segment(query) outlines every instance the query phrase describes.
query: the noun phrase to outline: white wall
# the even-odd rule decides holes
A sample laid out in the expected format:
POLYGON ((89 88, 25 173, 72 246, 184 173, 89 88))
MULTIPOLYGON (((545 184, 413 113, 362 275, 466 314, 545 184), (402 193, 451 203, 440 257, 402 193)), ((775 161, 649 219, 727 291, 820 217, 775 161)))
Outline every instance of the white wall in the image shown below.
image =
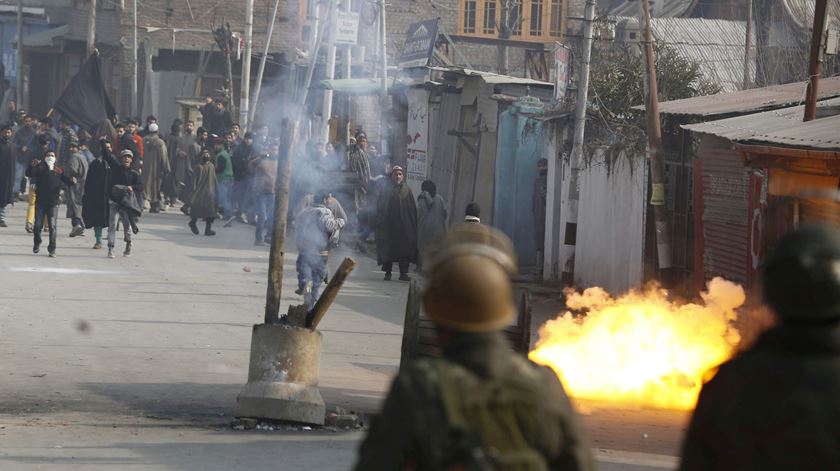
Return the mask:
POLYGON ((575 256, 575 283, 580 287, 601 286, 616 295, 641 284, 643 272, 643 252, 647 180, 646 161, 640 156, 633 156, 632 161, 622 156, 609 168, 602 151, 592 157, 592 162, 580 172, 580 198, 578 212, 577 241, 575 256))

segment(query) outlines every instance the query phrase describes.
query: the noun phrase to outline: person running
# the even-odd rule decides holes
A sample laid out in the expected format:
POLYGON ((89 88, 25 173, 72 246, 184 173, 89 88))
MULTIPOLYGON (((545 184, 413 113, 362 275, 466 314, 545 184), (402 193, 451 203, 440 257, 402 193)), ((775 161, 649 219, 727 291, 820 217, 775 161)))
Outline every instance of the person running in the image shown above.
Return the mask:
POLYGON ((311 310, 318 298, 321 285, 326 276, 326 265, 330 248, 336 246, 340 235, 340 229, 345 226, 346 220, 338 218, 325 205, 328 195, 321 190, 314 195, 313 204, 299 213, 296 234, 296 242, 299 255, 296 264, 298 275, 298 287, 297 294, 303 294, 306 305, 311 310))
POLYGON ((35 182, 36 194, 36 206, 34 226, 34 240, 33 253, 39 253, 42 240, 41 234, 43 229, 44 218, 46 217, 49 230, 49 239, 48 250, 50 258, 56 257, 57 225, 57 219, 60 196, 63 185, 71 186, 76 184, 75 178, 67 176, 56 163, 56 156, 54 151, 50 150, 45 155, 44 160, 32 160, 25 175, 35 182))
POLYGON ((142 204, 138 195, 142 194, 143 184, 139 173, 133 169, 133 153, 127 149, 121 150, 119 162, 109 151, 106 144, 102 143, 102 157, 109 165, 111 169, 111 178, 109 196, 108 252, 107 257, 113 260, 118 221, 123 226, 125 246, 124 256, 129 257, 132 252, 132 231, 136 234, 139 230, 136 224, 136 219, 142 211, 142 204))

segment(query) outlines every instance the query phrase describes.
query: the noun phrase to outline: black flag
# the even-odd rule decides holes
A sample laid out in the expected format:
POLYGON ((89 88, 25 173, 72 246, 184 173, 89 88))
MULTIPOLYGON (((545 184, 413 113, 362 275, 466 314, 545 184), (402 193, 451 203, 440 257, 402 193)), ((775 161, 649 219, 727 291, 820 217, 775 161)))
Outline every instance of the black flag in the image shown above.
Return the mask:
POLYGON ((94 129, 105 119, 113 120, 117 114, 106 92, 100 68, 98 53, 94 52, 84 63, 78 73, 72 79, 55 104, 53 108, 71 122, 85 129, 94 129))

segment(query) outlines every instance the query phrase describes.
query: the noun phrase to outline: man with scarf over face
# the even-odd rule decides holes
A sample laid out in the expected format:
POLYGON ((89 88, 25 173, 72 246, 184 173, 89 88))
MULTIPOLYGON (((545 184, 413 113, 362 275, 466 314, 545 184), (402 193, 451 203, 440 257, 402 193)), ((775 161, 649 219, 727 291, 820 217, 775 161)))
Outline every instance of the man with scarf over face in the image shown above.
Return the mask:
POLYGON ((400 271, 400 281, 411 281, 408 272, 410 264, 417 261, 417 209, 414 196, 411 190, 404 180, 404 169, 399 166, 394 166, 391 171, 390 188, 386 187, 380 196, 382 200, 379 206, 380 212, 380 224, 384 225, 387 236, 387 247, 383 265, 386 281, 391 280, 393 264, 398 263, 400 271))
POLYGON ((36 190, 36 206, 34 228, 34 240, 33 253, 39 253, 42 240, 41 235, 44 218, 46 216, 50 232, 48 249, 50 258, 56 256, 57 221, 60 193, 64 185, 72 186, 77 182, 74 178, 66 176, 56 162, 55 152, 51 150, 46 152, 44 160, 33 160, 26 172, 26 176, 34 182, 36 190))

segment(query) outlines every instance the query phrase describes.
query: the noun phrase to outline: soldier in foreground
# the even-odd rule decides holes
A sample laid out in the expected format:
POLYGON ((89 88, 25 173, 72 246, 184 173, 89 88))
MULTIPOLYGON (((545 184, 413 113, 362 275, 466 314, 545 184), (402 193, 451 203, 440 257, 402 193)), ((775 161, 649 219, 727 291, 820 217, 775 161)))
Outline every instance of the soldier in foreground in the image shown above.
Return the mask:
POLYGON ((776 315, 780 323, 763 334, 751 349, 722 365, 716 375, 703 388, 686 437, 681 468, 685 471, 702 470, 817 470, 840 469, 840 308, 840 236, 835 228, 812 227, 789 233, 769 258, 763 270, 763 289, 766 302, 776 315))
POLYGON ((463 224, 452 229, 437 243, 432 245, 424 262, 428 276, 428 284, 423 299, 424 313, 437 324, 443 359, 419 359, 407 365, 394 381, 381 414, 374 422, 361 448, 356 470, 446 470, 450 469, 593 470, 593 462, 588 444, 571 404, 559 380, 551 369, 536 365, 512 351, 501 331, 514 319, 513 288, 509 277, 517 270, 511 242, 498 231, 484 226, 463 224))

